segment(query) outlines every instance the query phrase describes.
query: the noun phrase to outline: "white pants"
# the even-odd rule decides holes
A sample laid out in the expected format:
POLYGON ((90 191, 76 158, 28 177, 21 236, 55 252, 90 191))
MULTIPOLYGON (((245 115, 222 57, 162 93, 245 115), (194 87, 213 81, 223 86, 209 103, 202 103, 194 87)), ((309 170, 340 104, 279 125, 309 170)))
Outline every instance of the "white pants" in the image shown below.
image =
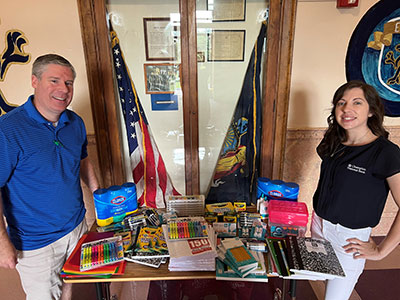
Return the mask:
POLYGON ((87 231, 87 227, 85 218, 73 231, 53 243, 38 249, 26 251, 18 251, 18 262, 16 267, 21 279, 22 286, 26 294, 26 300, 54 300, 61 298, 62 280, 60 277, 60 272, 66 260, 73 250, 82 235, 87 231))
POLYGON ((325 295, 325 300, 347 300, 350 296, 357 282, 359 277, 363 271, 365 264, 365 259, 354 259, 353 253, 346 253, 342 247, 343 246, 348 244, 347 239, 350 238, 357 238, 363 241, 368 241, 372 230, 370 227, 359 229, 353 229, 347 228, 338 224, 334 224, 321 218, 314 213, 313 214, 311 228, 311 233, 313 238, 321 238, 327 240, 331 243, 340 262, 344 270, 346 277, 342 279, 327 280, 325 295))

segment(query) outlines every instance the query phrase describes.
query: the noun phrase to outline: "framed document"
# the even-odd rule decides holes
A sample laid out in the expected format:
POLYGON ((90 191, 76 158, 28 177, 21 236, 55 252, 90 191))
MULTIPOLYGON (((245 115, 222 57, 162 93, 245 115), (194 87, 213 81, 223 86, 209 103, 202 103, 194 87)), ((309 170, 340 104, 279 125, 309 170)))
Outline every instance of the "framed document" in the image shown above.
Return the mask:
POLYGON ((176 29, 172 24, 169 18, 143 18, 145 47, 146 60, 174 60, 176 51, 176 40, 175 33, 176 29))
POLYGON ((144 64, 144 69, 146 92, 148 94, 173 94, 176 90, 181 89, 180 80, 180 64, 170 64, 166 63, 164 64, 144 64))
POLYGON ((232 21, 245 21, 246 0, 207 0, 207 10, 212 11, 213 22, 232 21))
POLYGON ((214 30, 208 34, 208 53, 207 61, 244 61, 245 37, 245 30, 214 30))

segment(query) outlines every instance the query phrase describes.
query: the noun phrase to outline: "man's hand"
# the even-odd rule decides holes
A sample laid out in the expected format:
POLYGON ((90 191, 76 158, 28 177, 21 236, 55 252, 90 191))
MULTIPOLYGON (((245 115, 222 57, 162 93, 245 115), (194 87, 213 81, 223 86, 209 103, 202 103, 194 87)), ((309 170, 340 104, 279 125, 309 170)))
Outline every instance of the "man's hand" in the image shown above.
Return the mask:
POLYGON ((6 233, 2 233, 1 235, 0 233, 0 267, 10 269, 15 269, 17 262, 17 252, 15 248, 9 239, 8 235, 6 233))

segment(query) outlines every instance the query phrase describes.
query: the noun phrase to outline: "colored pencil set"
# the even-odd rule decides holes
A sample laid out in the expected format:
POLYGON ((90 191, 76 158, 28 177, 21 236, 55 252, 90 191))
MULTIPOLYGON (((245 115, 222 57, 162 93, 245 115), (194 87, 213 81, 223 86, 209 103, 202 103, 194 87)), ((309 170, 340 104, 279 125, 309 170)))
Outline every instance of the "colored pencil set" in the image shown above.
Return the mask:
POLYGON ((92 269, 106 265, 115 263, 123 259, 123 247, 121 235, 116 237, 113 237, 95 241, 82 244, 81 248, 80 271, 84 271, 92 269))
POLYGON ((201 221, 168 221, 168 236, 170 240, 186 239, 197 238, 204 238, 208 236, 206 223, 201 221))

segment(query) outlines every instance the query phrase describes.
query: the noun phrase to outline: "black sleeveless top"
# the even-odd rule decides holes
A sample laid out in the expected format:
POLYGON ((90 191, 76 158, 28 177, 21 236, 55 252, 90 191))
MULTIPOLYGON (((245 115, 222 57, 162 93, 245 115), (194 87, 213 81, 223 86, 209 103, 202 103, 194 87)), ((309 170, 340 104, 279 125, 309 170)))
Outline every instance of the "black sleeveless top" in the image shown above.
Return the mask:
POLYGON ((398 146, 383 137, 379 137, 369 144, 361 146, 350 146, 340 145, 333 154, 334 155, 322 157, 322 161, 318 186, 313 198, 313 203, 314 209, 318 216, 335 224, 339 223, 343 226, 354 229, 369 227, 375 227, 379 222, 388 196, 389 188, 386 178, 400 172, 400 150, 398 146))

